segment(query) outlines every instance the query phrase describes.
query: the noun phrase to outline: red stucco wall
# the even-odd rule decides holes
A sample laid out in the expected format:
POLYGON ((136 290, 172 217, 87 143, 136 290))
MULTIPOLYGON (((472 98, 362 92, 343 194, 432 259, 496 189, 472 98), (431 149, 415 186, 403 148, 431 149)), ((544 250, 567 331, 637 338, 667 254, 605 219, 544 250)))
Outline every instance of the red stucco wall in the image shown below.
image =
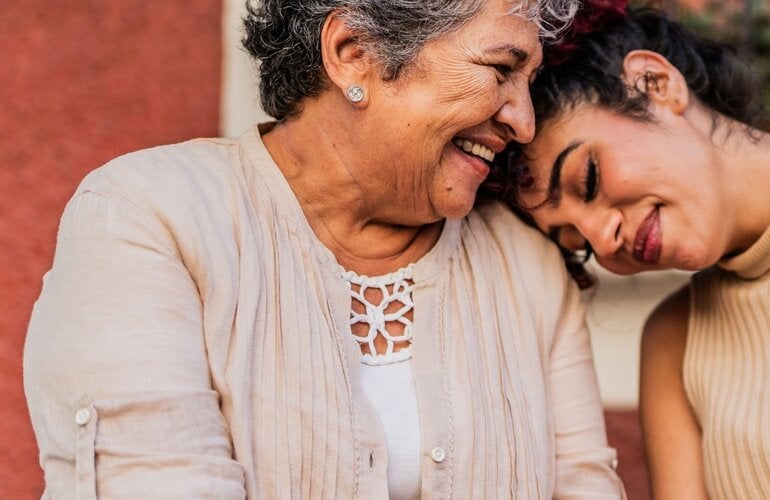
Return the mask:
POLYGON ((650 495, 642 434, 637 409, 618 410, 605 411, 606 424, 609 444, 617 450, 618 466, 617 471, 625 486, 628 500, 650 500, 650 495))
POLYGON ((221 0, 80 0, 24 1, 0 0, 0 196, 0 497, 17 499, 40 498, 43 477, 37 462, 37 451, 27 414, 21 379, 21 357, 25 330, 31 308, 40 288, 42 275, 50 265, 59 217, 64 205, 83 175, 116 155, 152 145, 217 134, 221 52, 221 0))

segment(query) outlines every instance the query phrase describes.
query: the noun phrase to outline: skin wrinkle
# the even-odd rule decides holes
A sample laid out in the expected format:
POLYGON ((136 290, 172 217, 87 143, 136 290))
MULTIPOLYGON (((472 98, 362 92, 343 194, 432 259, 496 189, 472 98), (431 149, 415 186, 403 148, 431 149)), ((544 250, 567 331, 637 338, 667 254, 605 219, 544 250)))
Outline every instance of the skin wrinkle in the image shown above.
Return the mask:
MULTIPOLYGON (((393 187, 383 189, 381 186, 382 178, 375 179, 374 186, 377 190, 383 193, 388 192, 396 193, 403 192, 410 193, 410 203, 408 207, 400 206, 399 210, 417 211, 420 206, 420 194, 426 192, 429 187, 429 180, 432 175, 435 165, 428 163, 421 165, 414 170, 414 175, 406 175, 399 166, 401 158, 392 157, 391 162, 384 170, 393 172, 393 187)), ((437 156, 437 153, 433 153, 426 147, 425 143, 419 143, 416 147, 421 149, 409 157, 420 158, 428 158, 437 156)), ((386 142, 386 149, 391 149, 390 144, 386 142)), ((386 199, 381 201, 385 203, 386 199)))
MULTIPOLYGON (((341 160, 338 155, 335 159, 335 165, 342 165, 346 168, 347 180, 358 189, 350 189, 344 184, 330 185, 322 183, 315 183, 312 179, 302 180, 301 173, 304 165, 303 152, 297 148, 292 148, 292 142, 283 141, 276 145, 280 148, 288 148, 291 152, 286 156, 292 163, 293 169, 287 169, 284 173, 289 183, 295 178, 297 183, 308 186, 307 188, 294 190, 304 210, 312 219, 320 221, 328 230, 330 236, 337 244, 341 243, 334 235, 337 231, 330 227, 327 221, 336 209, 343 212, 354 211, 357 219, 365 219, 367 213, 372 210, 364 194, 366 192, 360 181, 356 178, 355 171, 349 168, 347 163, 341 160), (333 205, 322 211, 316 209, 314 200, 306 196, 305 193, 313 193, 313 198, 325 198, 345 200, 337 205, 333 205)), ((331 151, 338 152, 340 148, 324 127, 317 127, 322 136, 328 139, 331 146, 331 151)))
MULTIPOLYGON (((411 193, 410 203, 408 207, 401 206, 402 210, 416 211, 420 205, 419 194, 427 191, 429 187, 428 179, 432 176, 435 165, 428 163, 413 170, 417 174, 411 176, 402 174, 398 164, 400 159, 394 157, 391 164, 385 169, 394 172, 393 189, 377 189, 382 192, 406 192, 411 193), (408 177, 412 178, 410 183, 408 177)), ((410 66, 407 73, 403 73, 399 79, 391 83, 384 91, 390 96, 397 97, 404 91, 411 81, 424 80, 426 76, 422 60, 418 59, 414 65, 410 66)), ((421 149, 409 157, 420 158, 438 157, 439 153, 430 153, 425 143, 421 143, 417 146, 421 149)), ((447 122, 442 129, 446 129, 452 124, 447 122)), ((411 122, 407 122, 405 128, 411 127, 411 122)), ((377 178, 375 184, 379 185, 381 179, 377 178)), ((387 149, 391 149, 389 143, 385 142, 387 149)))
MULTIPOLYGON (((348 181, 355 185, 355 190, 344 182, 330 190, 323 189, 330 187, 311 179, 298 184, 307 186, 306 190, 302 189, 295 191, 308 218, 319 224, 315 229, 322 232, 327 241, 327 245, 334 249, 335 253, 341 261, 358 262, 375 261, 380 260, 386 262, 398 259, 410 250, 415 241, 424 234, 422 230, 415 232, 400 251, 386 255, 375 254, 363 259, 357 254, 355 245, 351 248, 347 242, 350 230, 337 222, 339 214, 354 215, 354 220, 367 221, 352 229, 359 232, 373 225, 379 226, 383 230, 394 234, 400 232, 399 227, 380 222, 372 222, 369 215, 375 212, 377 207, 372 203, 373 199, 367 197, 363 194, 370 190, 365 181, 375 181, 374 184, 381 187, 383 177, 379 176, 375 179, 365 176, 357 176, 355 166, 338 156, 334 163, 344 166, 348 181), (303 195, 304 191, 313 193, 314 197, 325 199, 347 200, 320 210, 316 206, 315 200, 310 199, 303 195), (336 235, 343 235, 342 239, 336 235)), ((393 184, 395 188, 380 189, 381 192, 401 192, 399 171, 392 163, 390 169, 396 173, 393 184)), ((329 138, 335 152, 340 150, 324 128, 318 126, 324 136, 329 138)), ((302 161, 297 161, 298 175, 302 171, 302 161)), ((415 197, 421 191, 411 189, 415 197)), ((287 180, 292 180, 295 176, 287 175, 287 180)), ((417 206, 416 197, 413 203, 417 206)), ((300 152, 295 150, 295 155, 300 152)), ((406 210, 405 206, 400 209, 406 210)))
MULTIPOLYGON (((429 63, 421 59, 414 71, 413 78, 424 78, 426 72, 433 68, 440 67, 445 80, 454 91, 443 96, 438 102, 456 108, 460 102, 463 107, 467 107, 470 100, 473 107, 498 107, 496 103, 497 97, 487 90, 494 87, 499 94, 500 89, 493 69, 481 61, 492 59, 491 56, 464 43, 457 44, 468 57, 458 61, 456 57, 443 51, 438 51, 435 57, 429 63), (422 67, 426 64, 431 64, 428 68, 422 67)), ((449 134, 455 126, 451 115, 447 120, 438 122, 434 124, 441 133, 449 134)), ((417 169, 421 176, 415 183, 422 191, 425 184, 422 180, 425 172, 431 172, 435 169, 429 165, 429 169, 417 169)), ((454 189, 451 181, 444 184, 445 191, 450 191, 454 189)), ((424 152, 418 152, 419 157, 424 157, 424 152)), ((484 50, 490 47, 486 44, 484 50)), ((423 143, 423 151, 426 149, 423 143)))
POLYGON ((381 80, 379 63, 347 44, 352 33, 339 17, 330 18, 324 27, 324 62, 331 88, 306 102, 302 115, 279 123, 262 137, 281 170, 288 166, 285 176, 301 200, 321 241, 354 265, 362 263, 364 270, 347 267, 361 274, 372 274, 371 265, 390 273, 390 263, 415 261, 435 243, 443 218, 462 218, 472 209, 487 166, 482 160, 462 152, 451 140, 459 136, 499 149, 514 137, 512 130, 524 131, 528 139, 534 129, 528 79, 540 62, 540 45, 535 26, 515 16, 501 15, 508 7, 506 0, 491 0, 483 12, 460 31, 427 43, 413 71, 393 82, 381 80), (361 82, 367 97, 360 105, 350 105, 343 93, 351 81, 361 82), (533 55, 524 62, 512 60, 510 52, 493 54, 487 51, 500 48, 502 42, 533 55), (503 79, 490 63, 518 67, 503 79), (306 149, 310 136, 316 144, 312 151, 306 149))

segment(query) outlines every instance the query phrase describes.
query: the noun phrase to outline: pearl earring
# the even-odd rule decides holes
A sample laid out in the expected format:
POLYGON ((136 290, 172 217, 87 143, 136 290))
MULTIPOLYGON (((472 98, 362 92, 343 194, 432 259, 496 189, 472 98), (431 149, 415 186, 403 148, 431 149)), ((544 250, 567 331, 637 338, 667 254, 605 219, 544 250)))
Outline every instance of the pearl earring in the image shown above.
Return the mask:
POLYGON ((364 96, 364 91, 362 87, 358 85, 354 84, 347 88, 346 92, 346 96, 348 100, 352 103, 357 103, 363 100, 364 96))

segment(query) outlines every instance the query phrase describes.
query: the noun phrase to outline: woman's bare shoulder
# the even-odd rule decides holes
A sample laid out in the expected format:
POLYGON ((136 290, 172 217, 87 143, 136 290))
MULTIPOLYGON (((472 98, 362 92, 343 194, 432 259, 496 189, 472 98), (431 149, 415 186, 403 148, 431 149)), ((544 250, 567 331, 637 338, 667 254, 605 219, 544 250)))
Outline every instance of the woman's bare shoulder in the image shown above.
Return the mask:
POLYGON ((642 341, 643 352, 647 354, 663 354, 683 356, 688 327, 690 302, 690 286, 688 284, 663 299, 648 317, 643 330, 642 341))

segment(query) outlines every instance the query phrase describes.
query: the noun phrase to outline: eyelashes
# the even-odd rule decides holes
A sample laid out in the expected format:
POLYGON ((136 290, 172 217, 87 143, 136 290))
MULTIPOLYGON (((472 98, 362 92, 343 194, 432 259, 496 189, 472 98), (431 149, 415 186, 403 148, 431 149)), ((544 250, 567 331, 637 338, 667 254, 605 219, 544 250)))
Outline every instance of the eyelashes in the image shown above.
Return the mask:
POLYGON ((511 66, 503 64, 493 64, 489 66, 492 67, 497 75, 497 79, 500 84, 506 81, 514 71, 514 68, 511 66))
POLYGON ((598 191, 598 168, 594 158, 589 156, 586 167, 585 175, 583 180, 584 196, 584 201, 589 202, 596 198, 598 191))
POLYGON ((513 67, 503 64, 492 64, 494 65, 490 65, 502 76, 506 76, 513 72, 514 71, 513 67))

